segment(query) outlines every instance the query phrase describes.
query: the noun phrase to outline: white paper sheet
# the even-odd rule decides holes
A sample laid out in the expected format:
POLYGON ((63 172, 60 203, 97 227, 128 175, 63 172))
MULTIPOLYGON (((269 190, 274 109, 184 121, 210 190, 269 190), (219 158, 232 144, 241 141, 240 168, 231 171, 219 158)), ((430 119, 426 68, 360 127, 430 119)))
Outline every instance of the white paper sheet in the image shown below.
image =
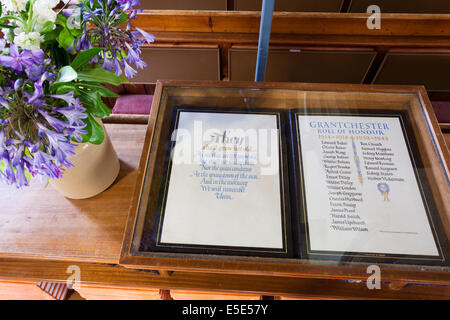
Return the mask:
POLYGON ((404 137, 399 117, 391 117, 297 115, 298 119, 306 194, 307 216, 309 228, 309 238, 311 250, 415 255, 438 256, 438 249, 432 233, 433 225, 429 223, 426 208, 422 200, 421 191, 422 186, 416 180, 413 164, 408 152, 408 144, 404 137))
POLYGON ((176 137, 177 141, 174 152, 163 222, 161 228, 161 242, 168 244, 184 244, 282 249, 283 245, 282 219, 284 214, 282 207, 280 180, 282 176, 279 170, 279 134, 277 129, 279 118, 273 114, 248 114, 191 112, 180 111, 176 137), (227 155, 228 163, 220 160, 220 155, 227 155), (256 141, 252 138, 256 133, 256 141), (236 155, 238 160, 233 160, 236 155))

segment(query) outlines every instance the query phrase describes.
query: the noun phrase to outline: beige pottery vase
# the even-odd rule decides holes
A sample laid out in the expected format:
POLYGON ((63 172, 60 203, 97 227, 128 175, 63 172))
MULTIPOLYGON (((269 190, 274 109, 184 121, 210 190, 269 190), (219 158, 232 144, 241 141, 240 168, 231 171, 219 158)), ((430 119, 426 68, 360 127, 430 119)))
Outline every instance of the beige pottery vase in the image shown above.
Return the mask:
POLYGON ((96 119, 103 127, 105 131, 105 138, 101 145, 96 145, 88 143, 80 143, 75 148, 75 155, 70 157, 69 160, 75 166, 65 170, 62 178, 58 179, 51 179, 49 184, 64 196, 71 199, 84 199, 96 196, 113 184, 119 173, 120 169, 120 164, 119 160, 104 126, 101 120, 96 119))

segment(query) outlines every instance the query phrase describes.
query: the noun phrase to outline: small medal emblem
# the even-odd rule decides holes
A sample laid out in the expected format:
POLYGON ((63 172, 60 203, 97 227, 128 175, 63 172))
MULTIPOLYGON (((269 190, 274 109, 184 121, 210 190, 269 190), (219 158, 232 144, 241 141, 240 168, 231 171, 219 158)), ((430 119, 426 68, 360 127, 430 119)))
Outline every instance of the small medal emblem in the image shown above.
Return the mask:
POLYGON ((377 185, 378 189, 383 196, 384 197, 384 201, 390 201, 389 196, 390 188, 388 184, 386 183, 380 183, 377 185))

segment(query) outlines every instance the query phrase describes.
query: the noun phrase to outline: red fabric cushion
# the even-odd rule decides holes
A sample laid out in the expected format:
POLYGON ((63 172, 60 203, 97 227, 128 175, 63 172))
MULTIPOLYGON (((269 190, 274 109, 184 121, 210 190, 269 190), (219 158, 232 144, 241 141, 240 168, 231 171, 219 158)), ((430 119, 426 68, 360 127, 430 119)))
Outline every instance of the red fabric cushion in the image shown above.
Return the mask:
POLYGON ((443 123, 450 123, 450 101, 433 101, 432 103, 438 122, 443 123))
POLYGON ((123 95, 117 99, 114 107, 111 113, 120 114, 149 114, 151 107, 153 99, 153 95, 123 95))

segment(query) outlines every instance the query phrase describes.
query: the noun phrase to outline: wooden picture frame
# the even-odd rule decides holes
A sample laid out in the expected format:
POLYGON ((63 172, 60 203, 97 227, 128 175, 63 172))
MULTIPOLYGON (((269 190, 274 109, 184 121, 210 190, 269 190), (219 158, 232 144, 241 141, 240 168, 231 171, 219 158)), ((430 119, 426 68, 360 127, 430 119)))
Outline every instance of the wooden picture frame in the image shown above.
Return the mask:
MULTIPOLYGON (((293 124, 294 150, 293 160, 295 164, 297 176, 295 180, 301 182, 293 186, 297 193, 296 198, 301 200, 294 203, 296 211, 300 213, 300 224, 304 232, 300 232, 302 257, 310 259, 328 259, 353 262, 362 261, 376 263, 431 265, 448 265, 448 251, 434 203, 431 198, 429 183, 425 175, 419 168, 423 168, 408 116, 406 111, 356 109, 352 110, 325 110, 320 108, 294 110, 295 120, 293 124), (313 216, 316 210, 309 210, 306 190, 313 187, 311 182, 306 179, 308 169, 305 164, 301 145, 309 142, 300 138, 299 116, 312 119, 323 116, 327 119, 335 117, 343 117, 349 119, 362 119, 370 121, 374 119, 390 120, 398 121, 400 129, 401 141, 405 143, 406 152, 403 156, 411 165, 413 172, 411 172, 412 180, 407 184, 417 184, 417 202, 415 206, 423 205, 424 220, 421 225, 430 227, 430 242, 435 245, 437 254, 433 256, 424 254, 396 254, 383 252, 351 251, 349 247, 345 247, 341 250, 313 250, 311 245, 310 224, 307 219, 310 215, 317 219, 317 214, 313 216)), ((386 141, 384 134, 389 130, 371 130, 375 135, 366 140, 367 136, 354 134, 350 135, 344 134, 329 134, 332 138, 331 143, 339 142, 341 146, 347 144, 352 145, 354 154, 360 164, 360 188, 369 177, 367 168, 363 169, 366 156, 361 153, 361 144, 365 144, 367 149, 373 149, 366 145, 383 145, 381 141, 386 141)), ((342 217, 343 207, 338 207, 334 214, 336 223, 349 222, 362 223, 361 229, 367 230, 368 225, 358 216, 366 214, 360 209, 353 212, 351 219, 342 217)), ((379 200, 384 197, 384 202, 392 207, 391 199, 389 199, 389 190, 391 182, 384 177, 375 179, 387 186, 388 192, 381 192, 379 200)), ((392 230, 392 219, 389 224, 383 225, 389 229, 381 231, 385 233, 411 233, 398 230, 392 230)), ((352 229, 352 225, 344 224, 334 224, 334 228, 352 229)), ((376 216, 384 213, 376 206, 371 215, 376 216)), ((412 219, 411 210, 403 208, 399 209, 408 212, 408 218, 412 219)), ((389 215, 397 214, 396 209, 388 209, 389 215)), ((401 225, 408 225, 413 222, 409 219, 408 222, 402 221, 401 225)), ((407 196, 410 202, 414 201, 409 192, 407 196)), ((397 170, 396 165, 385 167, 397 170)), ((326 200, 322 192, 320 202, 326 200)), ((370 178, 374 178, 373 174, 377 174, 381 171, 374 171, 370 178)), ((353 188, 356 194, 364 194, 358 192, 358 188, 353 188)), ((387 242, 388 248, 396 244, 387 242)), ((396 176, 392 174, 392 179, 395 183, 396 176)), ((383 200, 376 204, 382 207, 383 200)), ((371 193, 378 193, 374 188, 371 193)), ((341 195, 342 191, 333 193, 341 195)), ((349 156, 349 160, 357 161, 349 156)), ((326 137, 320 142, 327 141, 326 137)), ((353 130, 339 130, 348 132, 353 130)), ((314 183, 318 176, 314 176, 314 183)), ((338 236, 333 241, 338 241, 338 236)), ((393 150, 393 154, 399 150, 393 150)), ((345 171, 346 166, 342 165, 345 171)))
MULTIPOLYGON (((294 109, 319 108, 327 110, 345 109, 352 110, 364 109, 401 111, 406 113, 417 145, 424 175, 429 183, 430 195, 436 207, 437 217, 440 222, 443 237, 447 249, 450 232, 449 162, 450 158, 448 150, 441 148, 445 143, 424 88, 412 86, 342 85, 287 83, 216 82, 162 81, 157 83, 153 104, 137 179, 135 193, 126 228, 120 261, 121 265, 132 268, 166 271, 204 272, 217 273, 290 276, 300 277, 346 279, 367 279, 367 262, 324 260, 312 260, 300 258, 285 258, 240 256, 163 252, 139 252, 139 245, 142 234, 145 218, 139 208, 146 208, 150 204, 158 201, 155 193, 162 183, 161 174, 163 169, 161 159, 165 157, 167 141, 161 137, 166 137, 170 129, 169 121, 174 107, 180 105, 226 108, 241 106, 277 109, 283 110, 294 109)), ((381 261, 377 264, 382 268, 383 281, 404 281, 421 283, 450 284, 449 266, 427 266, 412 264, 394 264, 381 261)))
MULTIPOLYGON (((280 125, 286 121, 280 111, 266 109, 228 108, 221 108, 215 107, 211 108, 188 106, 176 106, 174 110, 174 115, 171 122, 169 134, 179 129, 178 125, 181 115, 189 114, 213 117, 241 117, 245 115, 249 117, 275 117, 277 129, 279 133, 278 160, 277 164, 279 175, 277 181, 279 185, 280 215, 276 220, 281 221, 281 230, 280 237, 283 245, 278 249, 258 246, 230 245, 197 244, 180 242, 172 243, 165 243, 162 239, 163 227, 165 220, 165 212, 169 201, 168 196, 170 188, 173 164, 172 153, 177 143, 168 136, 162 139, 169 141, 166 152, 162 182, 158 202, 153 206, 149 206, 147 210, 156 212, 154 219, 146 222, 143 229, 143 236, 138 251, 160 252, 214 254, 245 256, 286 257, 292 257, 293 247, 291 233, 291 218, 290 200, 283 198, 289 191, 287 148, 286 141, 281 137, 288 133, 287 128, 280 125)), ((184 185, 180 185, 181 192, 186 193, 184 185)), ((223 163, 223 167, 228 168, 229 164, 223 163)), ((260 238, 267 234, 261 233, 260 238)), ((191 238, 190 233, 187 238, 191 238)), ((231 242, 235 242, 234 238, 231 242)))

